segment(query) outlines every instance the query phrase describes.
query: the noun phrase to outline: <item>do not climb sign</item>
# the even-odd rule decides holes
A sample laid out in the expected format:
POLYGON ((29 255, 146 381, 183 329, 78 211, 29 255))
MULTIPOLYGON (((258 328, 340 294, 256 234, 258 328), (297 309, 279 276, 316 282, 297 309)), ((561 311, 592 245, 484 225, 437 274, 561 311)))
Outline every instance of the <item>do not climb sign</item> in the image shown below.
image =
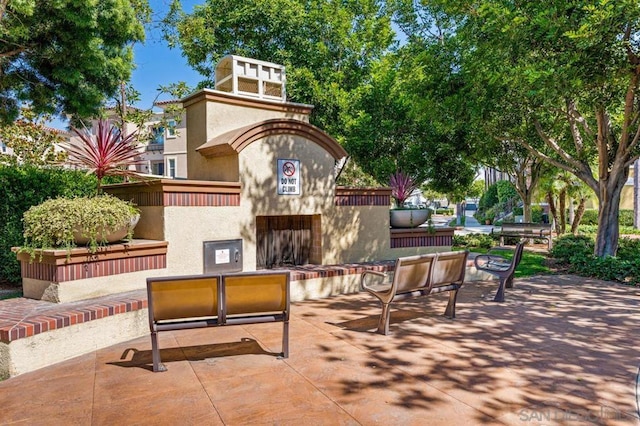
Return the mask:
POLYGON ((300 161, 293 159, 277 159, 278 177, 278 195, 300 195, 300 161))

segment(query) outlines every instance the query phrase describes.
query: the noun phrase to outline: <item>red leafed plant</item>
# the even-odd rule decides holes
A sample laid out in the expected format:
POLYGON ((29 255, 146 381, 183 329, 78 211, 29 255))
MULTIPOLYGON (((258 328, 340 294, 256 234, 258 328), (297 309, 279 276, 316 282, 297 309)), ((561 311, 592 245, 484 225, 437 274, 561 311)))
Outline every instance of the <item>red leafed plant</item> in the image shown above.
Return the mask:
POLYGON ((397 208, 404 208, 404 202, 419 185, 408 175, 400 171, 398 171, 390 176, 390 186, 392 190, 391 196, 395 201, 397 208))
POLYGON ((68 162, 81 168, 88 169, 88 173, 95 173, 98 181, 98 192, 101 192, 102 179, 106 176, 115 175, 127 177, 138 176, 139 172, 130 167, 144 163, 141 159, 135 132, 125 135, 115 126, 111 125, 108 120, 99 120, 96 134, 92 135, 87 129, 81 130, 73 128, 74 133, 78 135, 79 141, 73 142, 66 148, 69 155, 68 162))

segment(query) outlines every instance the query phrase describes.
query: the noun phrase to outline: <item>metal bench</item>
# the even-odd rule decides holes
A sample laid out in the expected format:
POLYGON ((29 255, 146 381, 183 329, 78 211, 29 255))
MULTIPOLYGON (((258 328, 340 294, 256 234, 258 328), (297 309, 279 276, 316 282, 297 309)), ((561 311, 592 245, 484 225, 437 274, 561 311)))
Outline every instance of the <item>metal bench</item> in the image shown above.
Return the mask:
POLYGON ((375 271, 365 271, 361 276, 361 287, 379 300, 382 306, 382 312, 379 319, 377 332, 385 335, 389 334, 390 313, 391 303, 405 299, 437 293, 449 290, 449 299, 444 315, 450 318, 455 318, 455 307, 458 291, 464 282, 468 251, 455 251, 397 258, 391 284, 379 283, 387 274, 375 271))
POLYGON ((500 237, 500 245, 503 246, 505 237, 510 237, 532 239, 539 239, 546 240, 548 244, 548 249, 551 250, 553 245, 552 234, 552 228, 551 224, 537 223, 523 223, 503 223, 500 228, 493 228, 491 233, 500 237))
MULTIPOLYGON (((521 260, 524 246, 524 242, 521 241, 516 244, 513 256, 510 260, 502 256, 489 254, 479 255, 474 258, 474 264, 477 270, 483 271, 491 274, 499 278, 499 286, 493 300, 497 302, 504 302, 504 292, 505 288, 513 288, 513 278, 517 267, 521 260)), ((489 251, 500 249, 505 249, 502 247, 493 248, 489 251)))
POLYGON ((289 272, 253 272, 218 275, 199 275, 147 278, 147 285, 149 323, 151 334, 153 365, 153 372, 166 371, 166 367, 161 362, 157 334, 162 331, 244 324, 271 322, 283 322, 282 357, 288 358, 288 336, 290 309, 290 301, 289 290, 290 276, 289 272))

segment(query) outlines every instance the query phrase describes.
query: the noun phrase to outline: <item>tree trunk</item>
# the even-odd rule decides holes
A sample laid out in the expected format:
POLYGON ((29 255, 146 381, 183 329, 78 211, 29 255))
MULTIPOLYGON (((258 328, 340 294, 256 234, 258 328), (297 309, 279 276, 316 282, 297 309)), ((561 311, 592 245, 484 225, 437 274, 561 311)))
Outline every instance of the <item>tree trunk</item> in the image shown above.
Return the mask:
POLYGON ((456 203, 456 225, 459 226, 463 226, 462 220, 463 216, 465 213, 465 203, 463 202, 460 202, 456 203))
POLYGON ((532 217, 531 198, 530 196, 528 200, 523 200, 523 222, 527 223, 531 223, 532 221, 532 217))
POLYGON ((596 237, 594 254, 599 257, 612 256, 616 255, 618 246, 619 228, 619 220, 618 216, 619 212, 619 206, 612 202, 606 201, 599 206, 598 228, 596 237))
POLYGON ((577 235, 578 231, 578 227, 584 214, 586 207, 586 200, 585 198, 581 198, 578 205, 577 209, 575 210, 574 219, 572 220, 571 231, 572 235, 577 235))
POLYGON ((568 218, 568 222, 569 224, 573 224, 575 219, 575 212, 574 201, 572 197, 569 197, 569 204, 568 202, 569 207, 568 218))
POLYGON ((553 194, 550 190, 546 196, 549 207, 550 214, 552 219, 551 219, 554 225, 556 233, 560 235, 560 232, 558 228, 559 220, 557 211, 553 194))
POLYGON ((562 234, 565 234, 566 232, 568 220, 567 213, 567 192, 566 188, 560 191, 559 198, 559 203, 558 212, 560 217, 561 223, 561 228, 562 234))
POLYGON ((615 181, 609 180, 600 182, 599 201, 598 228, 596 237, 594 254, 599 257, 611 256, 615 256, 617 252, 619 236, 619 210, 621 193, 628 176, 628 173, 620 173, 615 181))
POLYGON ((640 160, 636 160, 634 163, 634 180, 633 178, 634 186, 634 216, 633 227, 636 229, 640 228, 640 160))

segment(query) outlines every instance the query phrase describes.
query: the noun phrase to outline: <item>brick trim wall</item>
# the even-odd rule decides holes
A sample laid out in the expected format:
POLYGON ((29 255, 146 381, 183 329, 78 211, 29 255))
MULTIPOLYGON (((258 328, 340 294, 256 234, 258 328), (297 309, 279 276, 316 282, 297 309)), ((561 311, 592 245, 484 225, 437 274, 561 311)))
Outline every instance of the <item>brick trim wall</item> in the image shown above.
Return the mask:
POLYGON ((240 206, 240 184, 232 182, 216 182, 185 180, 159 179, 154 181, 112 185, 105 186, 105 191, 124 200, 131 201, 138 206, 240 206))
POLYGON ((424 228, 401 229, 390 229, 390 248, 429 247, 453 246, 453 241, 454 229, 452 228, 429 230, 429 228, 423 227, 424 228))
POLYGON ((335 206, 390 206, 391 189, 387 188, 360 188, 336 187, 334 202, 335 206))
POLYGON ((146 295, 138 291, 136 295, 126 296, 120 295, 116 298, 110 297, 80 303, 57 305, 47 302, 28 299, 9 299, 0 303, 0 341, 6 343, 50 331, 122 313, 146 309, 147 305, 146 295))
POLYGON ((147 270, 166 268, 166 256, 168 243, 163 241, 134 240, 126 244, 115 244, 100 248, 97 253, 92 254, 85 248, 77 248, 70 251, 62 250, 44 250, 36 252, 36 257, 32 260, 28 253, 18 253, 17 257, 20 262, 22 277, 58 283, 88 278, 100 277, 147 270))

